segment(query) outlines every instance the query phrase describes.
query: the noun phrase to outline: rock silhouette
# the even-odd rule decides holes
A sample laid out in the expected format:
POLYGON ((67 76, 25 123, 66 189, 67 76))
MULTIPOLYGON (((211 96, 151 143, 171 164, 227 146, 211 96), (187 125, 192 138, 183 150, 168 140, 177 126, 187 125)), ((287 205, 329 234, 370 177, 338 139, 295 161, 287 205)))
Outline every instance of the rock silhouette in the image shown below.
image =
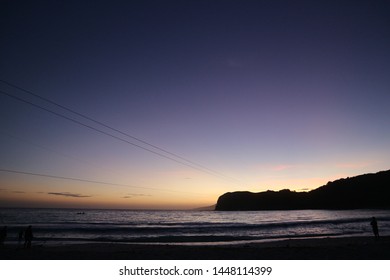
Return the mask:
POLYGON ((269 191, 254 193, 245 191, 226 193, 219 197, 215 209, 219 211, 239 211, 262 210, 292 210, 315 209, 390 209, 390 170, 380 172, 373 174, 365 174, 354 177, 336 180, 309 192, 299 192, 291 191, 287 189, 279 191, 269 191))

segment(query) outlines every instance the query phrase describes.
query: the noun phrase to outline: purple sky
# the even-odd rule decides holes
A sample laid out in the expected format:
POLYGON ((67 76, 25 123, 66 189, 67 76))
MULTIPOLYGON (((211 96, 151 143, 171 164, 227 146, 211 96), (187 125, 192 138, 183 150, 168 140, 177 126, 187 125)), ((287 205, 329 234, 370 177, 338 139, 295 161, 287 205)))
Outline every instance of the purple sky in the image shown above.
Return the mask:
MULTIPOLYGON (((239 1, 1 1, 0 79, 16 85, 206 167, 236 180, 231 180, 186 166, 101 134, 0 93, 1 125, 0 169, 5 169, 115 183, 134 187, 112 186, 1 172, 0 191, 3 205, 114 207, 188 207, 213 204, 219 195, 234 190, 298 189, 314 188, 338 178, 389 169, 390 163, 390 78, 390 3, 386 1, 282 1, 275 0, 239 1)), ((1 82, 0 90, 97 127, 93 124, 1 82)))

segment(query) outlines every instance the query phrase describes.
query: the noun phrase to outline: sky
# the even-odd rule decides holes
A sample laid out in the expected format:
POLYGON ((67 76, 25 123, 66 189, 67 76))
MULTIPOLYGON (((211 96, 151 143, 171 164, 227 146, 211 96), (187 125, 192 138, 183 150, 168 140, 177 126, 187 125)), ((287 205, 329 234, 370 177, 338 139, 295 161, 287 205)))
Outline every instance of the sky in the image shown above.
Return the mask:
POLYGON ((224 192, 279 190, 309 191, 336 179, 390 169, 390 51, 390 1, 292 1, 282 0, 136 1, 0 1, 0 206, 5 207, 54 207, 160 209, 190 209, 214 204, 224 192))

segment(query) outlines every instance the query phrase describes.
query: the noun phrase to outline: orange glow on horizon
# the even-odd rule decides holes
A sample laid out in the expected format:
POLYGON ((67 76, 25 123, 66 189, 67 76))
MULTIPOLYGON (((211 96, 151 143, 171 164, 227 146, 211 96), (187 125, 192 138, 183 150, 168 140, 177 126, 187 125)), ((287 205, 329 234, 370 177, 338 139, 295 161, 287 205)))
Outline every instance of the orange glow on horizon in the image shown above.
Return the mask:
POLYGON ((191 209, 209 206, 216 204, 217 197, 210 197, 206 198, 202 197, 196 198, 192 197, 174 196, 148 196, 120 197, 115 194, 98 195, 89 197, 73 197, 72 193, 54 194, 49 194, 49 192, 41 192, 37 193, 29 192, 20 192, 4 191, 1 192, 0 204, 4 207, 13 207, 56 208, 97 208, 120 209, 191 209))
POLYGON ((0 207, 70 208, 93 208, 116 209, 181 209, 186 210, 212 206, 216 204, 219 197, 227 192, 242 191, 261 192, 269 190, 278 191, 282 189, 289 189, 293 191, 310 191, 326 184, 327 182, 350 176, 349 174, 339 172, 332 175, 321 177, 309 177, 299 176, 293 177, 288 173, 283 173, 291 166, 280 165, 275 173, 258 174, 256 178, 252 178, 252 182, 241 186, 237 185, 226 185, 220 182, 197 178, 174 180, 169 181, 169 177, 160 182, 153 188, 129 188, 113 186, 105 186, 94 184, 83 184, 58 180, 32 181, 22 180, 18 182, 6 181, 0 185, 0 207))

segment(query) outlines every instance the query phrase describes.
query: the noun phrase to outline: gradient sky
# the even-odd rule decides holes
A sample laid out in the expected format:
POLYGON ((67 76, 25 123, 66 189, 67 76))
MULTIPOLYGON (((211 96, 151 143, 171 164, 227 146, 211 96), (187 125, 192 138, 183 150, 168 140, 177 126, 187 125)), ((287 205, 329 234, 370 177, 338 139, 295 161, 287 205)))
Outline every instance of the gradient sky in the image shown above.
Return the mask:
MULTIPOLYGON (((46 102, 0 81, 0 169, 106 182, 110 185, 18 174, 0 171, 0 206, 142 208, 189 208, 212 205, 225 192, 242 190, 257 191, 285 189, 300 190, 313 189, 338 178, 390 169, 390 1, 284 1, 280 0, 168 1, 111 1, 0 1, 0 79, 46 98, 214 171, 219 175, 193 168, 138 148, 7 96, 4 92, 24 99, 119 137, 125 137, 46 102)), ((143 143, 128 138, 133 143, 146 147, 143 143)), ((149 146, 154 152, 163 153, 149 146)))

